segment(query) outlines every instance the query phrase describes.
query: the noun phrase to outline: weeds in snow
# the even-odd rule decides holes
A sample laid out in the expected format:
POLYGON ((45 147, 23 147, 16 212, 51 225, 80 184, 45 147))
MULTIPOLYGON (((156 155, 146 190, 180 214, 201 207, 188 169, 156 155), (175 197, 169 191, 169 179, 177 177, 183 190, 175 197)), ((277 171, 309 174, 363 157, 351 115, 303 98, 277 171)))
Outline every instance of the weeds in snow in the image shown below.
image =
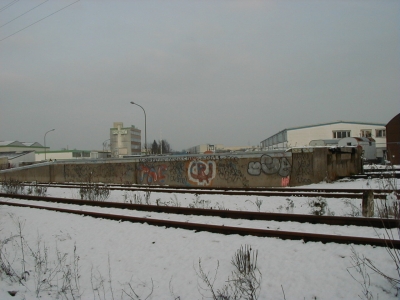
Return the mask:
POLYGON ((257 198, 259 197, 257 197, 255 202, 250 201, 252 200, 247 200, 245 201, 253 204, 257 207, 257 211, 259 212, 261 211, 261 207, 263 203, 263 200, 259 199, 257 198))
POLYGON ((313 198, 309 198, 307 203, 310 208, 310 213, 317 216, 321 216, 325 214, 326 212, 327 207, 327 203, 326 199, 323 198, 319 196, 320 197, 313 198))
POLYGON ((47 186, 38 184, 36 181, 32 182, 30 185, 26 186, 20 181, 19 180, 10 178, 11 179, 1 181, 0 191, 7 194, 22 194, 38 196, 46 196, 47 194, 47 186))
MULTIPOLYGON (((100 300, 116 299, 115 297, 114 286, 112 279, 110 257, 108 254, 108 278, 102 275, 101 271, 94 272, 93 267, 91 269, 91 282, 92 292, 95 300, 97 299, 100 300)), ((119 291, 120 295, 119 299, 136 299, 134 300, 148 299, 152 294, 154 290, 154 284, 152 278, 151 280, 150 293, 148 290, 148 284, 144 282, 141 282, 134 287, 133 287, 132 279, 128 282, 124 283, 119 291), (144 297, 139 296, 142 294, 148 294, 144 297)))
POLYGON ((11 179, 4 179, 1 183, 1 190, 3 193, 10 194, 24 194, 25 192, 25 186, 19 180, 10 178, 11 179))
POLYGON ((56 260, 49 260, 49 248, 38 236, 35 247, 31 247, 25 239, 22 232, 25 224, 22 220, 16 219, 11 216, 18 229, 18 234, 14 235, 0 243, 0 277, 4 280, 9 280, 10 283, 20 283, 28 289, 34 291, 37 298, 40 298, 42 293, 46 293, 55 297, 58 295, 65 299, 79 299, 81 295, 79 283, 79 257, 76 252, 76 246, 74 247, 73 256, 70 260, 67 253, 62 253, 56 248, 55 254, 56 260))
POLYGON ((109 198, 110 194, 110 189, 106 184, 94 183, 92 180, 92 174, 90 173, 88 177, 87 182, 82 185, 79 190, 79 193, 81 200, 101 201, 105 201, 109 198))
POLYGON ((199 259, 198 266, 198 270, 195 269, 197 276, 203 282, 198 284, 198 288, 203 297, 210 297, 215 300, 232 299, 252 299, 250 300, 258 299, 260 292, 262 275, 257 266, 258 251, 252 249, 250 245, 240 246, 232 258, 231 263, 234 267, 230 277, 227 280, 227 284, 220 289, 216 289, 214 285, 216 280, 219 267, 219 262, 217 262, 217 266, 213 277, 209 272, 205 272, 202 266, 201 259, 199 259))
POLYGON ((362 280, 357 280, 354 275, 349 272, 352 277, 362 286, 362 290, 363 296, 367 299, 373 299, 372 295, 369 291, 370 279, 367 269, 389 281, 393 288, 395 288, 399 297, 400 293, 400 249, 396 249, 394 246, 393 241, 400 239, 400 219, 399 194, 397 188, 397 181, 393 166, 389 167, 393 176, 385 177, 383 172, 378 183, 381 190, 389 193, 385 200, 381 200, 375 204, 378 217, 382 219, 387 218, 393 218, 397 220, 397 236, 395 236, 394 231, 390 228, 384 228, 385 231, 384 238, 388 241, 385 248, 392 262, 397 274, 397 277, 390 276, 383 271, 369 258, 359 255, 352 247, 352 268, 358 273, 362 280))
POLYGON ((363 297, 359 296, 361 299, 372 300, 373 296, 371 292, 370 291, 370 287, 371 283, 370 276, 368 272, 369 267, 368 269, 366 262, 366 258, 355 251, 355 250, 352 246, 351 251, 352 249, 352 254, 351 258, 352 262, 352 266, 351 267, 347 269, 347 271, 353 279, 359 283, 362 289, 362 296, 363 297), (355 278, 360 276, 360 279, 355 278), (353 274, 354 272, 359 274, 353 274))
POLYGON ((181 203, 178 199, 176 195, 177 194, 173 194, 173 198, 172 196, 169 201, 162 202, 160 198, 156 199, 156 205, 159 206, 168 206, 181 207, 181 203))
POLYGON ((200 195, 199 194, 195 194, 195 198, 191 204, 189 204, 189 208, 197 208, 204 209, 208 209, 211 207, 209 206, 211 202, 212 201, 208 200, 200 199, 200 195))
POLYGON ((27 195, 43 196, 47 196, 47 188, 49 187, 42 185, 40 185, 36 182, 32 182, 31 185, 28 186, 26 192, 27 195))
POLYGON ((344 205, 350 209, 350 212, 345 214, 345 215, 353 217, 359 217, 361 214, 361 208, 356 206, 351 199, 346 199, 344 200, 343 201, 344 205))
POLYGON ((395 192, 391 192, 393 193, 388 194, 386 198, 387 199, 381 199, 375 203, 375 209, 377 212, 379 218, 393 218, 400 221, 400 212, 399 201, 395 192))
POLYGON ((124 200, 124 203, 136 204, 140 204, 151 205, 151 201, 150 199, 151 195, 151 191, 146 191, 143 196, 140 192, 125 191, 123 195, 124 200))
POLYGON ((286 199, 286 203, 283 207, 283 205, 280 205, 277 209, 280 213, 284 208, 286 212, 287 213, 293 213, 295 205, 294 206, 294 201, 292 199, 288 198, 286 199))

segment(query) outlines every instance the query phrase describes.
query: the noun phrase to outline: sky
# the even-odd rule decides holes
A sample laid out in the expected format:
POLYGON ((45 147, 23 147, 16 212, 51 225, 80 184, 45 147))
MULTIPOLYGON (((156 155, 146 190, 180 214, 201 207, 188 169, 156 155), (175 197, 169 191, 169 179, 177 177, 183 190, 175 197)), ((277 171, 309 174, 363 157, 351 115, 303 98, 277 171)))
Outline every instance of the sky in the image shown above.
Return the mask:
POLYGON ((56 129, 46 135, 46 145, 52 149, 102 150, 104 141, 108 139, 114 122, 123 122, 126 127, 133 125, 142 130, 143 144, 145 121, 143 110, 129 102, 138 102, 146 111, 147 141, 166 139, 176 152, 200 144, 221 144, 227 146, 252 146, 286 128, 343 120, 386 124, 400 111, 400 2, 396 0, 376 1, 339 0, 310 1, 205 1, 162 0, 132 1, 56 0, 52 1, 22 0, 14 3, 10 0, 0 0, 0 140, 44 143, 45 132, 56 129))
MULTIPOLYGON (((309 242, 250 236, 226 235, 154 226, 146 224, 113 221, 45 210, 1 205, 0 212, 3 261, 10 261, 11 266, 18 274, 22 273, 22 258, 25 262, 29 275, 23 285, 12 281, 3 273, 0 283, 0 298, 5 300, 24 299, 37 299, 35 292, 37 289, 41 300, 73 299, 66 288, 67 295, 62 293, 62 286, 69 287, 66 274, 79 274, 79 288, 74 299, 163 299, 212 299, 210 291, 196 273, 199 269, 199 258, 204 271, 212 280, 215 275, 214 290, 221 290, 235 270, 230 261, 241 246, 249 245, 253 251, 258 251, 257 266, 261 274, 260 283, 259 299, 319 299, 323 300, 340 299, 367 299, 364 288, 376 299, 397 299, 396 290, 386 279, 367 268, 365 278, 354 266, 352 248, 359 257, 365 257, 387 276, 398 278, 395 264, 384 247, 375 247, 368 245, 350 245, 331 243, 309 242), (47 272, 40 277, 40 268, 36 268, 32 253, 28 251, 22 256, 19 233, 30 248, 44 257, 44 248, 47 249, 47 272), (36 283, 42 278, 48 278, 54 273, 53 286, 47 290, 45 284, 40 286, 36 283), (57 250, 59 256, 67 255, 61 272, 55 272, 58 260, 56 256, 57 250), (11 297, 7 291, 18 291, 17 296, 11 297), (135 298, 128 285, 134 289, 139 296, 135 298), (77 265, 73 263, 75 257, 79 257, 77 265), (96 288, 101 292, 97 295, 96 288), (131 297, 122 292, 130 293, 131 297)), ((260 221, 189 215, 178 215, 145 211, 82 206, 6 198, 2 197, 1 201, 83 210, 153 219, 166 219, 172 221, 289 231, 377 238, 387 236, 384 229, 353 226, 340 226, 291 222, 260 221)), ((302 214, 310 213, 309 197, 292 197, 294 211, 286 210, 288 206, 287 197, 267 197, 244 196, 200 195, 198 199, 194 194, 170 194, 153 192, 150 196, 152 205, 157 201, 185 207, 197 204, 197 208, 202 208, 200 198, 206 206, 222 209, 256 211, 255 199, 263 200, 260 211, 302 214)), ((313 189, 382 189, 382 179, 360 180, 313 184, 302 187, 313 189)), ((326 198, 328 206, 337 216, 353 213, 346 201, 359 208, 362 199, 348 199, 326 198)), ((116 202, 129 201, 145 197, 145 192, 113 190, 108 201, 116 202)), ((79 198, 79 189, 65 189, 48 187, 47 196, 66 198, 79 198)), ((394 239, 398 238, 396 229, 392 229, 394 239)), ((70 286, 76 287, 74 280, 70 286)))

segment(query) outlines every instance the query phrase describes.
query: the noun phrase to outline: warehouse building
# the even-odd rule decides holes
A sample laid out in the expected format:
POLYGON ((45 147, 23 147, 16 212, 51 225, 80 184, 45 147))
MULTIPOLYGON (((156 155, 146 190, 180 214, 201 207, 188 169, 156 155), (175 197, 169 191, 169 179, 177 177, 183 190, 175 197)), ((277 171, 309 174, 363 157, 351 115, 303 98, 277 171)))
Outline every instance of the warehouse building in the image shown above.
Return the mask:
POLYGON ((400 114, 398 114, 390 120, 386 126, 387 134, 387 148, 388 152, 387 159, 394 165, 400 165, 400 114))
POLYGON ((385 124, 377 123, 349 122, 343 121, 336 121, 338 122, 325 123, 313 125, 289 128, 283 130, 260 142, 260 146, 262 150, 282 149, 286 149, 294 147, 300 147, 309 146, 311 141, 320 140, 333 140, 338 140, 349 137, 359 137, 372 138, 375 140, 376 148, 376 158, 383 159, 386 155, 386 129, 385 124))

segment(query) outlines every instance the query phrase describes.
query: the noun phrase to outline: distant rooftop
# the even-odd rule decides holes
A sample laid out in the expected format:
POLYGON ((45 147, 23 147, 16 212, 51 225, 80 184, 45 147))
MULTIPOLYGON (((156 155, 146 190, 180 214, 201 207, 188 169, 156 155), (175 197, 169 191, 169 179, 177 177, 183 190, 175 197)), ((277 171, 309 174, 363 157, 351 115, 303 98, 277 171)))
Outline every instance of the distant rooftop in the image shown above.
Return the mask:
POLYGON ((351 124, 368 125, 383 126, 383 127, 387 124, 381 123, 377 123, 361 122, 345 121, 341 121, 342 120, 338 121, 325 123, 322 123, 310 125, 294 127, 287 128, 283 130, 292 130, 305 128, 323 126, 337 124, 343 123, 347 124, 351 124))
POLYGON ((43 147, 40 143, 36 142, 28 142, 10 141, 0 141, 0 147, 12 146, 19 147, 43 147))

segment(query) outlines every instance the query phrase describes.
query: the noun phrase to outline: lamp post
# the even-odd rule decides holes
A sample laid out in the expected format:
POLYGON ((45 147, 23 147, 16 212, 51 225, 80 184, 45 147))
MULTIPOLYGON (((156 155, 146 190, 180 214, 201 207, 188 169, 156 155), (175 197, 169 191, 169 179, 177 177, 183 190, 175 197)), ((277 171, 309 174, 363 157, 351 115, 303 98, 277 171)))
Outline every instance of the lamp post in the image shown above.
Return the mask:
POLYGON ((147 139, 146 124, 147 123, 146 118, 146 113, 143 107, 140 105, 131 101, 130 103, 138 106, 143 110, 145 118, 145 146, 146 156, 148 152, 147 149, 147 139))
POLYGON ((44 140, 45 154, 45 161, 46 159, 46 137, 47 133, 48 133, 55 130, 56 129, 52 129, 52 130, 47 131, 44 136, 44 140))

